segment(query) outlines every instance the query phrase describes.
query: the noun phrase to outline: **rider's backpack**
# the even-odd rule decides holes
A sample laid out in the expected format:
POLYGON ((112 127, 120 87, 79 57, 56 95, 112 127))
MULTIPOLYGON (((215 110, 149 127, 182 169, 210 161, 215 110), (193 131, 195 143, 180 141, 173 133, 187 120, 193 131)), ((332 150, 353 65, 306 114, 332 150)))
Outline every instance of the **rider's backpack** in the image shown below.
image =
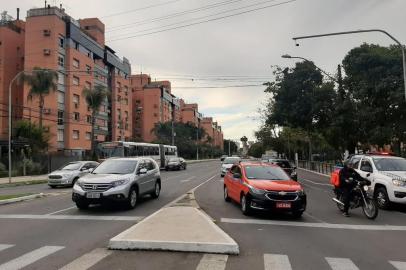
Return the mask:
POLYGON ((340 169, 337 169, 331 173, 330 179, 330 183, 336 187, 339 187, 340 185, 340 176, 339 178, 340 169))

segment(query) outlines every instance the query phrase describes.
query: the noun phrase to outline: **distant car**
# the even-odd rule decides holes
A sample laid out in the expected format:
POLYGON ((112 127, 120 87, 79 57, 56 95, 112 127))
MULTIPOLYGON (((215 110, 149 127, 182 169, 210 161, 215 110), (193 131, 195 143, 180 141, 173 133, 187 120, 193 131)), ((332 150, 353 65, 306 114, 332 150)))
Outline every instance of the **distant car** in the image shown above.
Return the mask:
POLYGON ((224 198, 226 202, 232 200, 241 204, 241 210, 244 215, 249 215, 254 210, 259 210, 277 212, 289 212, 298 218, 302 215, 306 208, 307 198, 302 186, 297 182, 292 180, 289 175, 278 166, 273 164, 257 162, 242 162, 232 166, 230 170, 224 177, 224 198))
POLYGON ((227 155, 222 155, 220 159, 221 161, 225 161, 223 160, 228 157, 227 155))
POLYGON ((67 164, 59 169, 48 174, 48 185, 52 188, 59 186, 73 186, 78 179, 83 176, 91 172, 95 168, 100 164, 98 162, 90 161, 79 161, 75 162, 71 162, 67 164))
POLYGON ((186 161, 182 158, 176 157, 172 157, 174 158, 169 158, 165 169, 168 171, 171 170, 179 170, 183 169, 186 170, 187 166, 186 161))
POLYGON ((103 162, 91 173, 79 179, 73 187, 72 199, 76 204, 79 209, 85 209, 91 204, 97 204, 108 201, 118 203, 124 203, 127 208, 134 209, 140 197, 149 193, 154 198, 158 198, 160 194, 161 186, 160 170, 156 161, 148 157, 139 157, 137 158, 114 158, 108 159, 103 162))
POLYGON ((297 181, 297 176, 296 167, 292 165, 290 161, 286 159, 277 159, 271 158, 273 159, 262 160, 262 162, 266 162, 271 163, 277 165, 283 169, 292 179, 297 181))
POLYGON ((228 157, 226 158, 225 158, 222 164, 221 169, 221 177, 225 177, 224 176, 227 172, 232 166, 233 165, 241 161, 242 160, 238 157, 228 157))

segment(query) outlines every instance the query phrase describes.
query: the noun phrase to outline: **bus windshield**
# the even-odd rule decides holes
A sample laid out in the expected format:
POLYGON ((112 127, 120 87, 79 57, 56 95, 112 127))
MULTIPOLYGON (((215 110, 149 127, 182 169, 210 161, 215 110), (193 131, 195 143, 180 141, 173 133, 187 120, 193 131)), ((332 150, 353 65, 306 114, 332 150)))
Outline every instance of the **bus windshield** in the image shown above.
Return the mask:
POLYGON ((103 159, 109 158, 112 157, 123 157, 124 152, 123 149, 125 147, 118 145, 112 145, 104 144, 100 144, 98 149, 99 151, 99 157, 103 159))

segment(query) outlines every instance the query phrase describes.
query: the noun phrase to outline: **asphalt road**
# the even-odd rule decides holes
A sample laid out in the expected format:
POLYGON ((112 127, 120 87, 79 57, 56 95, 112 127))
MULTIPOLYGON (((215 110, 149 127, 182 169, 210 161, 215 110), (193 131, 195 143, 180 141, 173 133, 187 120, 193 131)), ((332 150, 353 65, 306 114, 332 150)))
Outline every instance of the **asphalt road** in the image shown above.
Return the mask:
MULTIPOLYGON (((146 198, 133 210, 114 208, 93 207, 85 211, 78 211, 70 199, 69 189, 58 189, 59 195, 54 195, 32 201, 0 206, 0 225, 2 229, 0 236, 0 269, 12 269, 16 265, 26 265, 26 269, 57 269, 70 263, 70 269, 185 269, 252 269, 280 270, 299 269, 333 269, 337 270, 372 269, 405 269, 406 255, 404 247, 406 224, 406 207, 399 207, 391 211, 380 211, 378 218, 374 221, 367 220, 358 209, 354 210, 350 218, 342 217, 331 199, 332 193, 326 177, 303 171, 299 171, 299 181, 303 184, 308 195, 308 208, 302 219, 296 220, 287 215, 276 215, 259 213, 249 217, 243 216, 236 203, 228 203, 223 200, 223 182, 219 175, 219 161, 189 165, 188 171, 172 172, 162 172, 163 186, 161 197, 157 200, 146 198), (209 255, 190 253, 132 251, 109 251, 105 249, 110 238, 136 223, 139 219, 149 215, 194 187, 212 177, 217 176, 197 189, 195 195, 198 203, 203 210, 216 220, 216 223, 240 245, 240 256, 209 255), (80 264, 80 268, 74 267, 75 263, 80 264)), ((35 188, 46 188, 39 185, 35 188)))

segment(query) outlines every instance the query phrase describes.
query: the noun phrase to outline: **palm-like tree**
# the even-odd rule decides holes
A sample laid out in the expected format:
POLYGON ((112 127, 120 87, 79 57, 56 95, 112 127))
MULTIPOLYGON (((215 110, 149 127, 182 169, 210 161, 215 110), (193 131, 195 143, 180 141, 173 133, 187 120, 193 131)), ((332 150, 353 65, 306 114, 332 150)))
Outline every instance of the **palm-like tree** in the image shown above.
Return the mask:
POLYGON ((29 96, 38 96, 39 100, 39 126, 42 130, 42 125, 44 106, 44 97, 49 95, 50 91, 55 91, 57 88, 57 83, 58 75, 56 71, 50 70, 34 67, 32 73, 28 74, 24 74, 22 77, 23 81, 27 83, 30 87, 29 96))
POLYGON ((92 113, 91 120, 92 129, 91 130, 91 153, 92 157, 94 156, 95 152, 95 143, 94 136, 95 124, 95 120, 96 116, 99 111, 100 107, 105 100, 109 93, 106 87, 100 85, 96 85, 94 88, 84 88, 82 93, 85 98, 87 104, 90 108, 92 113))

